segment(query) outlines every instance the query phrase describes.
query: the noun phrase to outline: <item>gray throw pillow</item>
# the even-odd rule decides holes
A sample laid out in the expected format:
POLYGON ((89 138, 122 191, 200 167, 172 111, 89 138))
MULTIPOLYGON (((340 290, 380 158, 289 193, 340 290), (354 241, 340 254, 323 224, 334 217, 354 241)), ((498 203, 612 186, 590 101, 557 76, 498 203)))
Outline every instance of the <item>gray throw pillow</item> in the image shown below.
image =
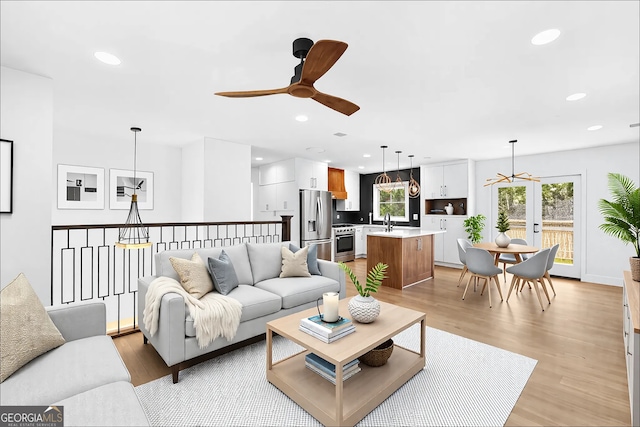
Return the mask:
MULTIPOLYGON (((307 259, 308 270, 311 275, 321 275, 318 263, 317 254, 317 244, 310 244, 308 252, 307 259)), ((294 244, 290 243, 288 248, 294 253, 299 252, 300 248, 294 244)))
POLYGON ((226 295, 239 285, 239 282, 232 263, 229 257, 223 249, 218 259, 209 257, 208 260, 209 268, 215 289, 222 295, 226 295))

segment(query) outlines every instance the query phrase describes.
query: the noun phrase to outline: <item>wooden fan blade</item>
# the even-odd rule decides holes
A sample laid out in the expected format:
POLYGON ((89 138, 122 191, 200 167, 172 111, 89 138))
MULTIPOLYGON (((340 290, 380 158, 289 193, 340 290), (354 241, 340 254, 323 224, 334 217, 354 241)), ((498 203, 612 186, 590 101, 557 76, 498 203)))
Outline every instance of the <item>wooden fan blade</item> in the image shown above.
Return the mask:
POLYGON ((361 108, 359 106, 351 102, 341 98, 319 92, 315 93, 311 98, 320 103, 339 112, 349 116, 359 110, 361 108))
POLYGON ((228 92, 218 92, 214 94, 216 95, 228 97, 235 98, 256 97, 277 94, 283 94, 288 93, 289 86, 284 88, 267 90, 244 91, 228 92))
POLYGON ((331 40, 319 40, 312 46, 307 55, 302 70, 300 82, 306 85, 311 85, 328 71, 337 61, 348 47, 347 43, 331 40))

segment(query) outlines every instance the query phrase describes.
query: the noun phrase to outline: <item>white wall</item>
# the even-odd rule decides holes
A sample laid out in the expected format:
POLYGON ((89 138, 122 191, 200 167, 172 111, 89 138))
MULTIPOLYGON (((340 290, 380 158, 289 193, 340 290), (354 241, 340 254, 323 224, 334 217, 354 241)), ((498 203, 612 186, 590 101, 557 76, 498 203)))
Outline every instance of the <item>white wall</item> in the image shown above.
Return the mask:
MULTIPOLYGON (((624 144, 528 156, 516 156, 515 173, 526 171, 536 176, 544 177, 577 174, 583 175, 582 183, 584 196, 582 202, 583 209, 582 262, 581 281, 622 286, 622 271, 630 269, 628 257, 636 255, 631 245, 625 245, 620 241, 603 233, 598 227, 603 221, 597 207, 598 199, 610 199, 607 178, 608 172, 616 172, 627 176, 640 186, 640 158, 639 143, 624 144)), ((484 214, 487 218, 486 225, 483 235, 484 239, 491 239, 491 232, 496 219, 491 217, 491 187, 484 187, 485 179, 495 176, 496 172, 509 173, 511 169, 511 157, 501 159, 476 162, 476 214, 484 214)))
POLYGON ((186 145, 182 149, 182 183, 181 200, 182 212, 181 216, 183 222, 203 222, 205 181, 204 176, 204 141, 200 140, 186 145))
POLYGON ((182 177, 183 181, 182 190, 182 221, 201 222, 250 221, 251 214, 251 146, 204 137, 202 141, 191 143, 183 148, 182 177))
MULTIPOLYGON (((123 125, 121 136, 117 139, 110 139, 103 136, 98 132, 94 135, 81 135, 65 129, 54 129, 55 133, 53 144, 53 162, 50 187, 52 195, 50 210, 52 224, 57 225, 86 224, 112 224, 125 223, 129 209, 111 209, 109 201, 110 181, 110 169, 118 169, 133 170, 134 142, 134 135, 129 125, 123 125), (104 210, 57 209, 57 164, 97 167, 104 169, 105 194, 104 210)), ((137 135, 137 171, 153 172, 154 186, 154 206, 152 210, 140 210, 141 218, 145 224, 157 222, 181 222, 181 190, 182 150, 178 147, 157 145, 145 139, 144 123, 135 123, 143 129, 137 135)))
POLYGON ((14 141, 13 198, 13 214, 0 214, 0 287, 4 287, 20 273, 24 273, 44 305, 50 305, 50 285, 51 199, 48 192, 51 187, 53 132, 53 84, 49 79, 0 66, 0 138, 14 141))
POLYGON ((251 146, 213 139, 205 137, 205 176, 204 217, 205 221, 249 221, 251 217, 251 146))

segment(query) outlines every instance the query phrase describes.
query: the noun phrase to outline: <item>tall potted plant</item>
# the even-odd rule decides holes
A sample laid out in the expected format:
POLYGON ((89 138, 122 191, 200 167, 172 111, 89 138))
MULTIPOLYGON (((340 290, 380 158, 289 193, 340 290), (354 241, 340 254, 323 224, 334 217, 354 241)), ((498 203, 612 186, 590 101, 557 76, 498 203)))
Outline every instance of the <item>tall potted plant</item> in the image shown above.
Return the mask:
POLYGON ((610 235, 619 239, 626 244, 631 243, 634 247, 636 253, 636 257, 630 257, 630 263, 632 279, 640 282, 640 188, 629 178, 623 175, 615 173, 608 173, 608 186, 612 197, 611 201, 600 199, 598 203, 599 212, 603 215, 605 222, 599 226, 601 230, 610 235))
POLYGON ((465 231, 468 235, 468 239, 473 243, 479 243, 482 239, 482 232, 485 226, 484 221, 487 218, 483 215, 479 214, 474 216, 469 216, 463 223, 465 231))
POLYGON ((510 228, 509 218, 505 210, 500 210, 497 221, 496 228, 498 229, 499 233, 495 240, 496 245, 501 248, 505 248, 509 246, 511 240, 509 236, 505 234, 510 228))
POLYGON ((361 285, 358 279, 351 269, 345 264, 340 261, 339 265, 349 277, 357 290, 359 295, 355 296, 349 301, 348 308, 349 312, 353 319, 361 323, 371 323, 376 319, 380 311, 380 306, 379 301, 372 297, 370 293, 376 293, 385 276, 385 272, 389 265, 383 263, 379 263, 372 268, 367 275, 365 287, 361 285))

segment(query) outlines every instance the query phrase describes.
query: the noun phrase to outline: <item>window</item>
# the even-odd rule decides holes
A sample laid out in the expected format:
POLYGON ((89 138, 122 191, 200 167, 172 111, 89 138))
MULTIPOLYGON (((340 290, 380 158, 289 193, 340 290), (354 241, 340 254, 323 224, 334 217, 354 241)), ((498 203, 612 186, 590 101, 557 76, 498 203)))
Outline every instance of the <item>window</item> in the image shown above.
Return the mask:
POLYGON ((374 183, 373 188, 373 219, 376 220, 382 221, 386 213, 389 213, 392 221, 398 221, 409 222, 409 206, 408 185, 408 181, 403 181, 399 187, 397 182, 396 184, 396 188, 390 192, 380 191, 374 183))

